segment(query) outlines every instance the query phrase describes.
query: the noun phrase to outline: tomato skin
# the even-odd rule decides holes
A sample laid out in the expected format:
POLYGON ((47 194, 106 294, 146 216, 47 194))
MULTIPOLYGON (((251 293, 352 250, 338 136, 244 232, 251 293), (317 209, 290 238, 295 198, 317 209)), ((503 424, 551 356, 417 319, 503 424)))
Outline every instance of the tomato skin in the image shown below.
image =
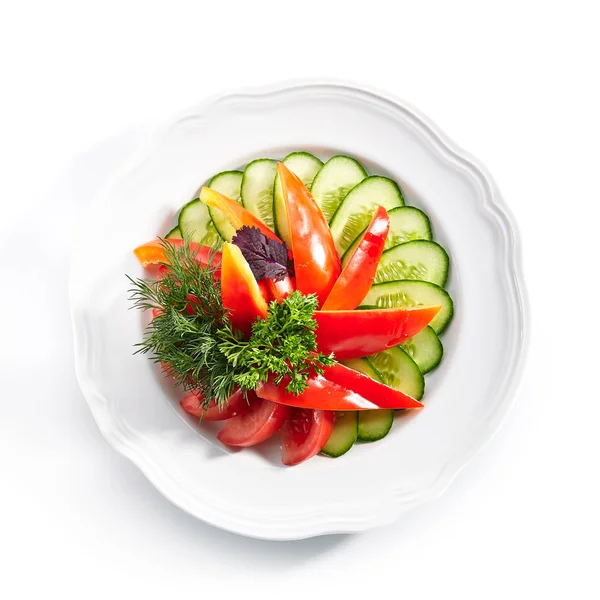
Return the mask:
POLYGON ((244 410, 247 404, 242 392, 238 390, 230 397, 226 406, 224 409, 220 409, 213 402, 208 409, 204 409, 200 404, 202 401, 202 397, 193 392, 186 395, 180 402, 180 406, 187 412, 192 415, 205 421, 217 421, 226 420, 234 417, 244 410))
POLYGON ((235 417, 227 421, 217 436, 220 441, 228 446, 241 447, 254 446, 266 440, 279 430, 290 414, 289 407, 258 398, 254 393, 248 392, 249 404, 235 417))
POLYGON ((390 225, 389 217, 385 208, 380 205, 375 212, 371 221, 361 240, 334 285, 322 307, 323 310, 351 310, 358 307, 367 294, 374 280, 378 265, 383 252, 390 225))
POLYGON ((282 428, 282 461, 284 465, 289 466, 296 465, 310 458, 320 452, 332 433, 336 413, 329 411, 293 408, 289 417, 282 428))

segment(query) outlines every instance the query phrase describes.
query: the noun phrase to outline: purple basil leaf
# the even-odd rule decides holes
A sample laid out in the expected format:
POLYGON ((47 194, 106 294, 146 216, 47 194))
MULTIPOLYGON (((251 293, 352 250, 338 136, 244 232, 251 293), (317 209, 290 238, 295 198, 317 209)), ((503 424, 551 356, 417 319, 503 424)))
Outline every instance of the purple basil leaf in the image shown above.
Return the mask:
POLYGON ((285 243, 268 238, 256 227, 243 226, 232 239, 232 243, 239 247, 257 281, 264 279, 270 279, 276 281, 283 279, 292 272, 285 243))

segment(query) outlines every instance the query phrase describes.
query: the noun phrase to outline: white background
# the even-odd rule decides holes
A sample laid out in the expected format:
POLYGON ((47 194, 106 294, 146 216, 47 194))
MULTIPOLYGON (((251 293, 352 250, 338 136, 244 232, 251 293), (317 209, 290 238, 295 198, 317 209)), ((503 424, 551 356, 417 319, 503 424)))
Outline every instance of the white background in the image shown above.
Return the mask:
POLYGON ((59 1, 2 3, 0 11, 0 248, 3 259, 0 296, 0 598, 61 598, 248 597, 394 597, 419 598, 598 597, 599 481, 600 394, 596 382, 599 357, 598 320, 600 165, 599 22, 593 2, 377 2, 241 2, 59 1), (420 108, 460 145, 480 158, 494 175, 520 225, 531 308, 532 336, 528 363, 514 408, 502 429, 462 473, 442 499, 414 511, 393 526, 356 536, 333 536, 291 543, 260 542, 221 532, 188 517, 163 499, 137 470, 103 441, 75 381, 66 288, 70 232, 91 194, 136 145, 142 131, 209 94, 237 87, 307 76, 337 76, 387 89, 420 108))

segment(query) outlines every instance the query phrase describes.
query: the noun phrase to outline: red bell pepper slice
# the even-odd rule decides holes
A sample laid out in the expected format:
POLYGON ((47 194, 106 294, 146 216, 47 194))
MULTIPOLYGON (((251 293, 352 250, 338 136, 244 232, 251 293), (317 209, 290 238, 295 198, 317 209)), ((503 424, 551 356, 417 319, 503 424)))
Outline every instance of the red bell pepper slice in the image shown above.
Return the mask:
POLYGON ((367 376, 341 365, 327 368, 325 374, 311 376, 308 381, 308 386, 302 394, 295 395, 286 391, 287 382, 285 378, 278 386, 272 381, 260 384, 256 392, 258 396, 277 403, 295 407, 337 411, 352 410, 371 410, 381 408, 419 408, 423 406, 420 402, 401 392, 378 382, 367 376))
POLYGON ((355 393, 367 398, 377 405, 378 408, 385 409, 399 409, 422 408, 423 404, 410 396, 398 390, 377 381, 366 375, 352 369, 341 364, 336 364, 329 367, 325 367, 323 377, 335 384, 351 390, 355 393))
POLYGON ((321 210, 301 180, 282 163, 278 163, 278 171, 290 227, 290 233, 297 289, 305 295, 313 293, 317 295, 320 305, 325 301, 341 271, 341 263, 327 222, 321 210))
POLYGON ((267 304, 268 305, 272 298, 269 289, 265 280, 262 280, 257 282, 261 295, 267 304))
POLYGON ((322 310, 351 310, 358 307, 367 294, 374 280, 378 265, 383 252, 390 225, 389 217, 385 208, 380 205, 375 212, 370 224, 348 262, 345 266, 323 305, 322 310))
POLYGON ((295 395, 286 391, 287 380, 285 379, 278 385, 272 382, 263 383, 259 385, 256 392, 259 397, 281 404, 294 407, 322 410, 356 410, 377 409, 378 405, 339 385, 333 383, 322 376, 316 375, 308 379, 308 386, 302 394, 295 395))
POLYGON ((223 248, 221 270, 222 274, 221 281, 221 289, 223 306, 228 312, 233 328, 242 331, 245 336, 249 336, 251 332, 251 326, 257 318, 267 318, 267 304, 249 266, 238 247, 226 242, 223 248))
POLYGON ((315 311, 314 316, 317 323, 317 342, 319 351, 328 354, 333 352, 338 359, 359 358, 380 352, 397 345, 418 333, 428 325, 438 313, 442 306, 419 306, 388 309, 333 311, 315 311))
POLYGON ((289 296, 296 288, 294 279, 288 276, 287 275, 284 279, 277 281, 269 279, 264 280, 271 300, 282 300, 289 296))
POLYGON ((259 219, 246 210, 241 204, 214 190, 207 187, 203 187, 200 194, 200 200, 208 206, 215 208, 221 211, 234 228, 238 230, 245 226, 256 227, 267 237, 281 242, 277 235, 259 219))
POLYGON ((295 289, 294 279, 288 276, 287 276, 282 280, 276 281, 266 278, 257 282, 262 295, 267 304, 274 300, 280 301, 290 295, 295 289))

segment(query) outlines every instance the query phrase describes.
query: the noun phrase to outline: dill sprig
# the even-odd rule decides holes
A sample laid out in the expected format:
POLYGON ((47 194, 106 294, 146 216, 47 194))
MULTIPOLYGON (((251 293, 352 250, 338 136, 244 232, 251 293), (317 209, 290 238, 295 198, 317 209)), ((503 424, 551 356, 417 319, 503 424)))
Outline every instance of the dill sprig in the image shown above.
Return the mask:
POLYGON ((187 242, 178 249, 163 241, 168 268, 159 280, 128 278, 133 286, 130 290, 133 307, 142 310, 157 308, 160 312, 148 325, 142 342, 138 343, 136 353, 148 354, 153 361, 161 364, 185 390, 193 390, 202 395, 206 406, 213 400, 223 407, 235 389, 255 390, 259 384, 273 378, 276 384, 285 383, 287 392, 299 394, 306 389, 308 378, 312 372, 322 373, 323 367, 333 365, 333 356, 327 356, 317 352, 314 313, 317 307, 317 299, 314 295, 304 296, 297 292, 280 302, 272 301, 269 306, 266 319, 259 319, 253 325, 249 340, 243 340, 241 332, 233 329, 222 303, 220 281, 215 276, 216 268, 199 263, 187 242))

